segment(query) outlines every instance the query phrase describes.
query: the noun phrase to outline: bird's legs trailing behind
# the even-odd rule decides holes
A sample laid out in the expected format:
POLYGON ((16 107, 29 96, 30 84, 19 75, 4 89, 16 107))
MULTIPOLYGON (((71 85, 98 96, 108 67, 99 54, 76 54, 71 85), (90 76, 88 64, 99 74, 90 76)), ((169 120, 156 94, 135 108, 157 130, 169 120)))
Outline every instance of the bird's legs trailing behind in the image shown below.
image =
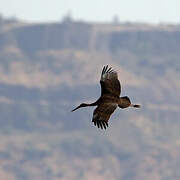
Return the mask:
POLYGON ((130 107, 139 108, 142 106, 138 104, 131 104, 130 107))

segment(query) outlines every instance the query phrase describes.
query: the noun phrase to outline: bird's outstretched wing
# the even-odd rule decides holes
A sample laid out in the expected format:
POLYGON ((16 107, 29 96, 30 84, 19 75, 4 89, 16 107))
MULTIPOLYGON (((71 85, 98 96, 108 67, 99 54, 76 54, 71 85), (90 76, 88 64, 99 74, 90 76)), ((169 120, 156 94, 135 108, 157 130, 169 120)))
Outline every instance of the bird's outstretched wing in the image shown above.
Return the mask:
POLYGON ((105 130, 108 126, 108 121, 112 113, 114 112, 118 105, 115 103, 102 103, 94 110, 93 117, 92 121, 96 127, 97 124, 98 128, 101 127, 102 130, 104 128, 105 130))
POLYGON ((118 78, 117 72, 112 69, 111 66, 109 69, 108 65, 106 66, 104 66, 102 72, 100 81, 101 87, 101 95, 107 94, 115 97, 119 97, 121 92, 121 86, 119 81, 118 78))

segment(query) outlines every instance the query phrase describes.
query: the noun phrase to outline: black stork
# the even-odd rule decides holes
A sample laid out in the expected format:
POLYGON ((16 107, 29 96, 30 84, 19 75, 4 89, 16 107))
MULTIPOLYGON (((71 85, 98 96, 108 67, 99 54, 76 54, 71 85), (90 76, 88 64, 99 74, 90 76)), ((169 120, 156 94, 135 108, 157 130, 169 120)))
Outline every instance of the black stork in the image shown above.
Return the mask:
POLYGON ((92 121, 96 127, 96 124, 98 128, 105 129, 108 127, 108 121, 111 115, 115 110, 118 107, 123 108, 121 109, 129 107, 140 108, 140 105, 134 104, 132 104, 128 96, 120 97, 121 90, 121 86, 119 81, 118 78, 117 72, 112 69, 111 66, 109 69, 108 65, 106 66, 104 66, 101 75, 100 83, 101 85, 101 95, 99 99, 93 103, 87 104, 88 103, 83 103, 71 111, 74 111, 82 107, 92 106, 96 106, 98 107, 94 110, 93 115, 92 121))

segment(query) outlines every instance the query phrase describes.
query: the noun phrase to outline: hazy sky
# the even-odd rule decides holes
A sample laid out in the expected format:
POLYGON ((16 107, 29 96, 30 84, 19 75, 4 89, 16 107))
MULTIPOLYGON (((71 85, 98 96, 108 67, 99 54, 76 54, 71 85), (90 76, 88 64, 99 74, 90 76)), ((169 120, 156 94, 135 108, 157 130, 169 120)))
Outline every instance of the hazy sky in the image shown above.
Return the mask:
POLYGON ((145 22, 149 22, 156 23, 161 22, 180 23, 180 0, 0 0, 0 13, 7 17, 15 16, 20 19, 39 22, 40 21, 60 21, 69 11, 73 18, 77 20, 98 21, 111 21, 116 14, 121 21, 145 22))

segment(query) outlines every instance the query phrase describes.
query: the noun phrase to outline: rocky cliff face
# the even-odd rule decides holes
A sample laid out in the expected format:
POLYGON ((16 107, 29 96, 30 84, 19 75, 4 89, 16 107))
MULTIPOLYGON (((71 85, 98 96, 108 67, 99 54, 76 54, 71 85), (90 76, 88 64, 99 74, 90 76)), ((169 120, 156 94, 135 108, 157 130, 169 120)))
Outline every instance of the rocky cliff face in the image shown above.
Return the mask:
POLYGON ((180 65, 179 61, 180 49, 180 31, 179 26, 165 25, 129 24, 90 24, 83 22, 68 22, 49 24, 31 24, 14 21, 1 20, 0 25, 0 133, 1 140, 0 147, 0 157, 1 161, 0 176, 6 179, 89 179, 95 178, 100 179, 179 179, 179 141, 180 135, 179 131, 180 101, 180 87, 179 83, 180 75, 180 65), (72 108, 81 102, 93 101, 100 96, 99 80, 102 66, 108 64, 117 70, 122 87, 122 96, 126 95, 130 96, 132 101, 143 105, 140 110, 131 109, 123 110, 118 109, 112 116, 110 120, 110 128, 104 132, 94 127, 91 122, 93 108, 86 108, 74 113, 70 112, 72 108))

